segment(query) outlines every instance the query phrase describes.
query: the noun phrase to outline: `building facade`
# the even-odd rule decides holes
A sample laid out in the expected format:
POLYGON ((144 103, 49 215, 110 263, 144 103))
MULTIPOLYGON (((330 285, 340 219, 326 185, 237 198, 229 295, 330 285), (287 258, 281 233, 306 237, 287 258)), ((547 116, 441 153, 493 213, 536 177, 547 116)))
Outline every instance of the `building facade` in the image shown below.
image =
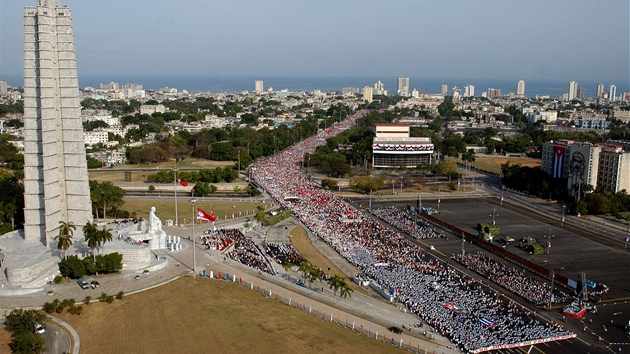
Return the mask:
POLYGON ((373 128, 375 136, 373 140, 372 149, 373 154, 372 165, 375 168, 391 168, 403 166, 407 168, 414 168, 420 164, 431 164, 434 147, 430 138, 414 138, 410 137, 410 129, 408 125, 404 123, 376 123, 373 128))
POLYGON ((264 84, 262 80, 256 80, 254 84, 254 92, 257 93, 263 93, 264 91, 264 84))
POLYGON ((373 100, 373 91, 372 87, 368 86, 365 86, 362 91, 363 98, 364 102, 369 103, 371 103, 373 100))
POLYGON ((516 93, 517 97, 525 97, 525 81, 523 80, 519 80, 517 84, 517 86, 516 93))
POLYGON ((71 16, 69 7, 61 7, 60 0, 38 0, 37 7, 24 7, 24 138, 25 142, 24 161, 24 181, 25 217, 24 234, 26 240, 38 240, 50 247, 53 239, 57 235, 60 221, 83 225, 92 218, 82 123, 71 16))
POLYGON ((410 91, 410 87, 409 78, 403 78, 399 77, 397 80, 397 95, 405 97, 409 97, 410 91))

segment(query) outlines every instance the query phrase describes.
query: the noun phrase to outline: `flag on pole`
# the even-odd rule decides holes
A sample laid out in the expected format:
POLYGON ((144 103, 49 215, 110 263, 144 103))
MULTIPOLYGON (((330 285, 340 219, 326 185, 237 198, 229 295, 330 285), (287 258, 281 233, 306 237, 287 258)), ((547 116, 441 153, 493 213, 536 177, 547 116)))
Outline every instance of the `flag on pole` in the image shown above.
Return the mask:
POLYGON ((546 247, 551 248, 551 242, 549 241, 546 242, 546 247))
POLYGON ((562 223, 563 222, 565 221, 565 217, 563 216, 562 215, 560 219, 562 223))
POLYGON ((183 186, 188 186, 188 182, 179 177, 177 179, 177 183, 183 186))
POLYGON ((500 196, 500 201, 502 202, 504 199, 503 195, 500 196))
POLYGON ((211 214, 206 213, 206 212, 199 208, 197 208, 197 220, 210 221, 216 221, 216 217, 214 214, 214 212, 212 208, 211 210, 211 214))
POLYGON ((625 238, 625 242, 629 242, 630 240, 630 236, 626 236, 625 238))

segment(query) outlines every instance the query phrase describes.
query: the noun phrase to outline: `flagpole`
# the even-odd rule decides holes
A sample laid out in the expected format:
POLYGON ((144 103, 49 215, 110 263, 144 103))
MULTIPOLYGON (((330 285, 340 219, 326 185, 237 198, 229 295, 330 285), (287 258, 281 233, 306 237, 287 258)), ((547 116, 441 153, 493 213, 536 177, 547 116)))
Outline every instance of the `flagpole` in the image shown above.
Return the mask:
POLYGON ((174 174, 174 178, 175 198, 175 225, 179 227, 178 212, 177 193, 177 172, 176 163, 175 161, 174 174))

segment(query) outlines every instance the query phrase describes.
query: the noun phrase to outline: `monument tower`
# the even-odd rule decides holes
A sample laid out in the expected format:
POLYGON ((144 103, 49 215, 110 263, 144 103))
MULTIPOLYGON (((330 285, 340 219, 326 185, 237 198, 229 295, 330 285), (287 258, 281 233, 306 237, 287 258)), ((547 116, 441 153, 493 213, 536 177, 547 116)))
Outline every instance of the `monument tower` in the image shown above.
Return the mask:
POLYGON ((25 214, 24 237, 26 241, 38 240, 48 247, 52 242, 52 238, 58 234, 59 221, 74 222, 79 233, 85 223, 92 220, 89 187, 83 133, 74 44, 70 8, 60 6, 60 0, 38 0, 37 7, 24 7, 24 164, 25 214))

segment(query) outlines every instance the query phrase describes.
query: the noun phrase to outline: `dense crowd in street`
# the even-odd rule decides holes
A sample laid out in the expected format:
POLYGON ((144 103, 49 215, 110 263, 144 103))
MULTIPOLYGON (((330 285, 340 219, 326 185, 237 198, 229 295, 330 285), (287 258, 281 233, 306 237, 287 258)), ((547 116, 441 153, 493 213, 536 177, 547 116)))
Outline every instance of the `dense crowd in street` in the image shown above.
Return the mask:
POLYGON ((424 239, 441 238, 445 236, 443 231, 438 231, 421 221, 416 220, 414 215, 410 212, 405 210, 401 210, 393 206, 388 207, 379 208, 372 211, 373 214, 391 225, 405 232, 416 239, 424 239))
POLYGON ((326 139, 356 124, 356 120, 367 112, 361 111, 308 139, 300 142, 276 155, 256 164, 252 169, 252 178, 283 206, 291 209, 294 215, 312 232, 322 239, 384 289, 392 289, 399 300, 442 335, 447 336, 463 350, 472 352, 502 346, 513 346, 529 341, 544 341, 561 339, 574 335, 551 324, 540 322, 529 311, 482 285, 477 281, 427 254, 393 230, 366 216, 331 192, 314 185, 299 171, 303 153, 311 153, 319 145, 324 145, 326 139))
POLYGON ((207 250, 211 249, 221 251, 221 252, 225 250, 233 244, 233 240, 228 237, 224 237, 223 233, 207 230, 206 231, 200 240, 201 244, 205 246, 207 250))
POLYGON ((480 274, 502 287, 515 293, 533 303, 537 305, 547 305, 551 301, 552 304, 561 303, 570 301, 571 296, 557 288, 553 290, 553 296, 551 296, 551 286, 540 281, 536 278, 525 274, 524 270, 517 269, 513 267, 508 267, 506 264, 491 256, 482 252, 477 253, 457 254, 454 259, 461 264, 474 271, 480 274))
POLYGON ((203 236, 202 241, 210 236, 211 239, 220 240, 230 240, 234 245, 225 255, 231 259, 258 270, 270 274, 275 274, 271 266, 260 250, 253 241, 245 237, 241 231, 237 229, 229 229, 218 229, 203 236))
POLYGON ((306 261, 292 245, 287 243, 263 243, 262 247, 265 253, 275 260, 277 263, 282 265, 286 262, 292 265, 299 266, 302 262, 306 261))

